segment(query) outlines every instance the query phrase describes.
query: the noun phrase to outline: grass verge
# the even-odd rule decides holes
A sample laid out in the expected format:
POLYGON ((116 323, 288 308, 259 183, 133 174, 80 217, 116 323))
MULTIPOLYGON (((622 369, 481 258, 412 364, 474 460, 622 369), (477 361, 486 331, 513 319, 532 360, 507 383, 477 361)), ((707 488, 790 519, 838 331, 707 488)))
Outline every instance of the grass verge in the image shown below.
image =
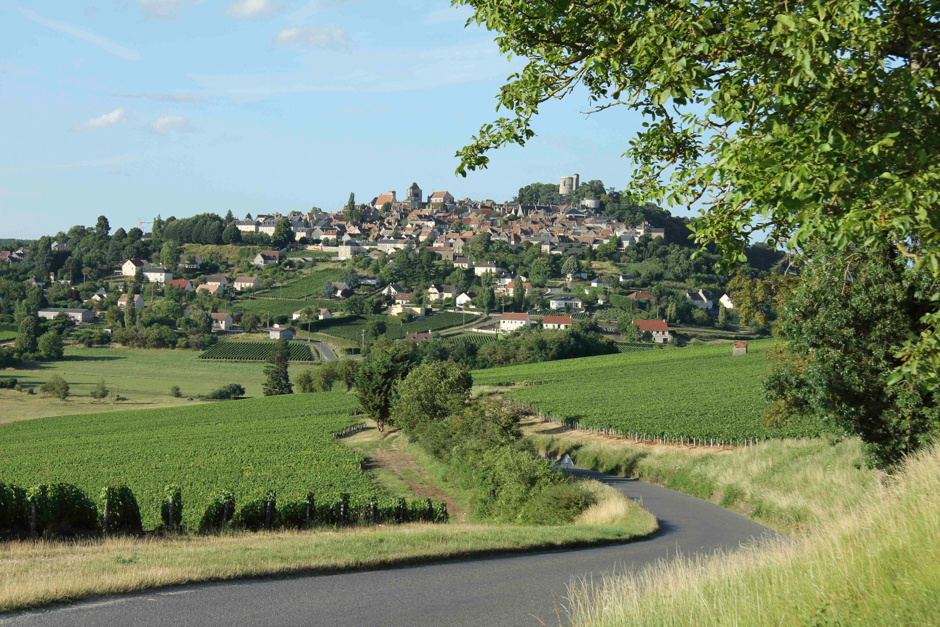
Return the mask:
POLYGON ((634 576, 617 576, 575 587, 570 596, 574 624, 594 627, 612 625, 931 625, 940 624, 940 474, 940 446, 911 459, 883 493, 869 494, 857 509, 795 541, 780 540, 772 545, 709 558, 680 559, 668 564, 663 563, 634 576))
POLYGON ((436 525, 424 524, 335 531, 304 531, 159 538, 114 538, 67 543, 41 542, 13 542, 0 544, 0 612, 10 612, 95 596, 133 592, 181 584, 248 578, 305 574, 311 575, 409 565, 424 562, 623 542, 648 535, 657 529, 656 518, 614 490, 597 484, 598 503, 583 513, 579 523, 561 526, 524 526, 461 524, 436 525))
POLYGON ((802 535, 813 527, 836 519, 852 511, 879 487, 877 472, 866 467, 860 441, 852 438, 843 440, 819 439, 767 441, 755 447, 731 449, 716 453, 711 449, 674 446, 649 446, 635 443, 630 440, 564 429, 555 424, 532 419, 523 423, 523 429, 543 454, 560 457, 568 453, 579 466, 611 474, 637 478, 714 502, 748 516, 756 521, 789 535, 802 535))

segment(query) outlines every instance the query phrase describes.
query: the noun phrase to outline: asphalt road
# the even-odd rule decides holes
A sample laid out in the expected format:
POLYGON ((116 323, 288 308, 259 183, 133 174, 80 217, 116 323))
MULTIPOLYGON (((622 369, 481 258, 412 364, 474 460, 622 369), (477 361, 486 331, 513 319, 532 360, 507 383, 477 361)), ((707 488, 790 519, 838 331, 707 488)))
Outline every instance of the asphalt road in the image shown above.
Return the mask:
POLYGON ((577 470, 578 474, 600 479, 639 501, 660 520, 661 531, 650 538, 627 544, 595 548, 562 550, 523 555, 445 562, 405 568, 335 575, 197 585, 144 594, 110 598, 0 618, 0 625, 93 627, 101 625, 150 626, 175 625, 213 626, 254 625, 269 627, 312 625, 414 626, 425 625, 566 625, 565 600, 568 585, 577 578, 638 569, 648 564, 675 556, 735 548, 748 541, 774 535, 771 531, 739 515, 702 500, 642 482, 577 470))
POLYGON ((333 361, 337 361, 338 359, 329 346, 319 341, 312 343, 320 353, 322 357, 325 362, 333 361))

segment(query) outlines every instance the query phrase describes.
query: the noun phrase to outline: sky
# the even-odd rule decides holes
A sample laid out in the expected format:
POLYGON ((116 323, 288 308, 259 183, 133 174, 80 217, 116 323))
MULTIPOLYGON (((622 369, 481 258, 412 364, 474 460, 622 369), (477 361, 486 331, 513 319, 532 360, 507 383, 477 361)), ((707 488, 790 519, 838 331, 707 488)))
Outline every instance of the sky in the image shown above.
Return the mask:
POLYGON ((522 62, 501 57, 491 32, 466 23, 471 11, 452 7, 447 0, 0 0, 0 238, 35 238, 108 216, 113 228, 134 226, 157 215, 183 217, 205 212, 248 214, 342 208, 352 191, 360 203, 393 189, 402 197, 413 181, 426 193, 447 189, 457 198, 510 200, 521 186, 534 182, 553 182, 573 173, 622 189, 629 181, 630 163, 622 154, 641 120, 623 108, 587 117, 588 102, 583 92, 545 106, 535 125, 538 136, 523 148, 511 147, 492 153, 489 169, 456 177, 456 153, 484 123, 494 120, 497 90, 522 62))

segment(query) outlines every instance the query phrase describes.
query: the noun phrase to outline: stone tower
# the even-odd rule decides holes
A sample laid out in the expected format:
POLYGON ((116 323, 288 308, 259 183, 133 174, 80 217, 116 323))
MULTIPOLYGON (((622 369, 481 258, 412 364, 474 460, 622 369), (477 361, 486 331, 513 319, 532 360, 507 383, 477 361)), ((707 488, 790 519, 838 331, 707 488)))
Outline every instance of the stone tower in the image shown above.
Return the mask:
POLYGON ((408 202, 411 208, 416 209, 421 207, 423 193, 420 187, 419 188, 415 181, 408 189, 407 193, 406 202, 408 202))
POLYGON ((572 176, 565 176, 561 177, 559 188, 559 194, 563 195, 568 195, 576 191, 579 186, 579 174, 575 174, 572 176))

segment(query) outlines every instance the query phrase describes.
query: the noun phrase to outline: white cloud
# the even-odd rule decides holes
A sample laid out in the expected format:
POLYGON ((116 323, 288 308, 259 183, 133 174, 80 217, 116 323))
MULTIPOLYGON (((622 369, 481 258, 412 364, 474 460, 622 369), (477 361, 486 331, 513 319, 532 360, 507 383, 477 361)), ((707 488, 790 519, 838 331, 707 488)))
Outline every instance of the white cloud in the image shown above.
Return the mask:
POLYGON ((165 134, 172 131, 183 132, 191 132, 195 130, 190 124, 188 120, 181 116, 165 116, 156 120, 149 125, 149 129, 161 134, 165 134))
POLYGON ((138 0, 141 12, 151 18, 170 21, 175 19, 180 8, 181 0, 138 0))
POLYGON ((261 17, 273 13, 279 9, 272 0, 237 0, 229 6, 226 12, 229 16, 240 19, 247 19, 261 17))
POLYGON ((188 104, 206 102, 207 98, 198 94, 186 93, 113 93, 114 97, 149 100, 157 102, 167 102, 181 104, 188 104))
POLYGON ((111 112, 107 113, 95 118, 92 118, 74 128, 74 130, 81 130, 86 131, 113 126, 122 123, 126 123, 127 119, 123 108, 118 108, 111 112))
POLYGON ((106 165, 124 164, 139 160, 140 157, 133 155, 122 156, 98 160, 73 162, 58 164, 52 164, 21 166, 12 166, 6 167, 0 166, 0 173, 13 173, 60 169, 70 169, 82 167, 92 167, 106 165))
POLYGON ((286 48, 312 48, 345 49, 350 47, 348 32, 344 29, 332 28, 286 28, 277 33, 274 38, 275 45, 286 48))
POLYGON ((47 19, 30 10, 10 5, 4 4, 2 6, 16 11, 29 20, 55 31, 95 45, 106 52, 118 58, 128 61, 139 61, 143 59, 142 55, 136 51, 102 37, 92 32, 84 30, 67 23, 47 19))

